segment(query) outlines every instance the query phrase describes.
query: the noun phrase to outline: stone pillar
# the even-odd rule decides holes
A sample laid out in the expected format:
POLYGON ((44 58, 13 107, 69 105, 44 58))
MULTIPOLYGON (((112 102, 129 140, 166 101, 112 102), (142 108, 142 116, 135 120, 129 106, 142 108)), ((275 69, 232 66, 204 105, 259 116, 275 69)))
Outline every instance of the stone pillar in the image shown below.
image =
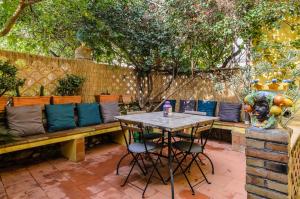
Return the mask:
POLYGON ((267 129, 250 128, 246 130, 246 182, 247 198, 250 199, 288 199, 288 166, 289 158, 288 154, 289 140, 289 131, 282 129, 267 129))

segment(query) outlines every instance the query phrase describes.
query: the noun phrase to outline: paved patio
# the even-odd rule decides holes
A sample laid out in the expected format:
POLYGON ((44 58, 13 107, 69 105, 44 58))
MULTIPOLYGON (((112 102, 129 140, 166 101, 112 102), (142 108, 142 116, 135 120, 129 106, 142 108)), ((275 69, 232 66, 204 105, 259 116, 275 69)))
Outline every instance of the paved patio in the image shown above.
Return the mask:
MULTIPOLYGON (((141 198, 142 191, 129 184, 124 187, 119 187, 128 169, 129 159, 125 161, 120 171, 120 176, 115 176, 115 170, 116 164, 119 159, 125 152, 125 147, 114 144, 106 144, 87 151, 86 161, 78 163, 70 162, 62 158, 49 161, 21 168, 10 168, 0 171, 1 180, 0 183, 0 199, 12 198, 13 199, 19 198, 42 199, 46 198, 55 199, 65 198, 74 199, 92 198, 93 199, 130 199, 141 198)), ((204 199, 208 198, 217 199, 242 199, 246 198, 246 193, 244 189, 245 179, 245 157, 244 153, 232 151, 230 145, 213 141, 209 141, 207 147, 207 152, 215 164, 215 174, 212 176, 209 166, 204 166, 205 172, 212 184, 201 183, 194 189, 198 191, 193 197, 185 180, 181 175, 175 177, 175 184, 176 198, 187 199, 204 199)), ((146 197, 150 199, 157 199, 170 198, 170 186, 162 184, 154 178, 146 193, 146 197)), ((202 179, 196 167, 193 167, 189 176, 192 181, 196 182, 202 179)), ((136 185, 144 185, 144 182, 138 173, 134 173, 130 181, 136 185)), ((168 172, 163 172, 166 177, 168 172)))

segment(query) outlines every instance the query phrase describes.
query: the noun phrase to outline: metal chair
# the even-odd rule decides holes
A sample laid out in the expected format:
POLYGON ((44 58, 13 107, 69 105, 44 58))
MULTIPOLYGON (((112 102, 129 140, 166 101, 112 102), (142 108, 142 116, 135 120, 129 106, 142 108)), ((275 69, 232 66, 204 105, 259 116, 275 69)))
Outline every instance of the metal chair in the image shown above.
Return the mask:
POLYGON ((131 168, 124 182, 121 186, 125 186, 136 164, 137 164, 140 170, 142 171, 143 175, 147 176, 147 172, 145 164, 144 165, 143 155, 146 155, 151 163, 152 167, 152 171, 151 171, 144 189, 142 189, 138 187, 139 189, 143 190, 143 192, 142 196, 144 197, 144 195, 146 191, 152 177, 155 171, 156 171, 159 177, 164 184, 165 184, 164 178, 162 176, 157 167, 157 166, 159 159, 159 155, 155 155, 157 151, 161 151, 161 145, 151 141, 147 140, 144 136, 146 133, 144 132, 148 132, 148 128, 143 127, 142 123, 135 123, 127 121, 121 120, 119 120, 123 133, 127 148, 128 153, 133 157, 133 163, 131 168), (139 132, 143 141, 144 142, 138 143, 132 143, 132 137, 134 132, 139 132), (139 159, 142 161, 143 167, 142 166, 139 161, 139 159), (158 156, 154 160, 153 156, 158 156), (146 170, 144 172, 143 166, 146 170))
POLYGON ((207 178, 200 166, 198 162, 198 160, 201 162, 199 155, 202 155, 206 157, 209 161, 211 165, 212 169, 212 173, 214 173, 214 168, 213 164, 211 160, 204 152, 205 146, 207 142, 210 133, 213 125, 213 121, 211 122, 203 123, 199 123, 191 129, 191 133, 189 135, 188 139, 183 139, 179 141, 175 141, 172 145, 173 145, 172 151, 174 155, 175 160, 178 164, 176 168, 174 170, 174 175, 179 168, 185 177, 191 189, 193 196, 195 193, 193 188, 197 185, 202 182, 202 181, 194 185, 193 186, 185 173, 189 170, 193 163, 197 163, 196 164, 205 180, 209 185, 210 183, 207 178), (192 156, 192 160, 189 162, 185 168, 183 168, 183 162, 186 161, 188 156, 192 156), (183 156, 181 160, 180 161, 178 157, 175 153, 174 149, 180 152, 183 156), (203 133, 203 132, 208 130, 208 132, 203 133))
MULTIPOLYGON (((190 138, 190 134, 188 133, 186 133, 182 131, 178 132, 176 132, 174 137, 176 137, 182 139, 188 139, 190 138)), ((185 110, 184 113, 189 114, 199 115, 202 116, 206 116, 206 113, 204 112, 199 112, 198 110, 198 112, 191 110, 185 110)))
MULTIPOLYGON (((161 133, 157 133, 150 131, 146 131, 148 132, 144 133, 144 139, 150 141, 148 140, 154 141, 152 140, 157 140, 157 143, 159 143, 161 139, 165 136, 161 133)), ((117 175, 119 175, 119 170, 121 163, 124 159, 126 157, 130 154, 127 150, 127 152, 126 154, 122 156, 117 165, 116 174, 117 175)), ((146 111, 134 111, 132 112, 127 112, 127 115, 131 115, 138 114, 146 113, 146 111)), ((139 143, 140 142, 142 142, 142 138, 140 133, 138 132, 134 132, 134 134, 138 134, 139 143)), ((134 135, 131 137, 134 138, 134 135)), ((161 164, 163 163, 160 160, 161 164)))

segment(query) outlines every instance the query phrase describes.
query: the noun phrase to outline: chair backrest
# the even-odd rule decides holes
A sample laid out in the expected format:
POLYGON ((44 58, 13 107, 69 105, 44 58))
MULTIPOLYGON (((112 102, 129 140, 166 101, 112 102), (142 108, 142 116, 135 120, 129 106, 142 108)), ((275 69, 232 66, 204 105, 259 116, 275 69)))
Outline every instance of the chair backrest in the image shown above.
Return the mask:
POLYGON ((147 145, 147 141, 144 137, 144 133, 148 132, 149 134, 149 129, 148 127, 144 127, 142 123, 138 122, 135 122, 123 120, 119 120, 121 128, 123 132, 123 134, 127 148, 128 148, 130 144, 131 144, 135 133, 138 133, 140 137, 140 139, 143 143, 145 146, 146 152, 148 152, 147 145))
POLYGON ((206 122, 200 122, 192 128, 190 135, 191 143, 189 150, 189 153, 192 147, 194 142, 198 142, 199 145, 200 143, 203 149, 204 149, 206 145, 208 139, 211 133, 212 128, 214 123, 214 121, 208 121, 206 122))

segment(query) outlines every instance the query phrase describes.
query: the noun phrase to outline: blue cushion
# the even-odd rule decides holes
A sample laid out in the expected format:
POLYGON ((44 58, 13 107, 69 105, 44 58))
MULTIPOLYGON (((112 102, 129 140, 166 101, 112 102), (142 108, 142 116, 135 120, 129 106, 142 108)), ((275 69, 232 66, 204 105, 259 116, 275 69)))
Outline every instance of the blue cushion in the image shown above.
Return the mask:
MULTIPOLYGON (((167 100, 165 101, 169 101, 172 107, 172 112, 175 112, 176 102, 176 100, 167 100)), ((163 111, 163 105, 166 103, 164 102, 160 107, 160 111, 163 111)))
POLYGON ((100 116, 99 104, 95 103, 90 103, 92 104, 87 103, 83 103, 81 104, 77 104, 78 118, 78 123, 80 127, 86 126, 99 124, 102 123, 100 116))
POLYGON ((217 103, 216 101, 210 101, 198 100, 198 106, 197 110, 200 112, 205 112, 207 116, 215 116, 215 112, 217 103))
POLYGON ((72 104, 59 104, 55 105, 46 105, 46 112, 47 118, 48 130, 49 132, 53 132, 62 130, 71 129, 76 127, 76 125, 74 117, 74 105, 72 104))

